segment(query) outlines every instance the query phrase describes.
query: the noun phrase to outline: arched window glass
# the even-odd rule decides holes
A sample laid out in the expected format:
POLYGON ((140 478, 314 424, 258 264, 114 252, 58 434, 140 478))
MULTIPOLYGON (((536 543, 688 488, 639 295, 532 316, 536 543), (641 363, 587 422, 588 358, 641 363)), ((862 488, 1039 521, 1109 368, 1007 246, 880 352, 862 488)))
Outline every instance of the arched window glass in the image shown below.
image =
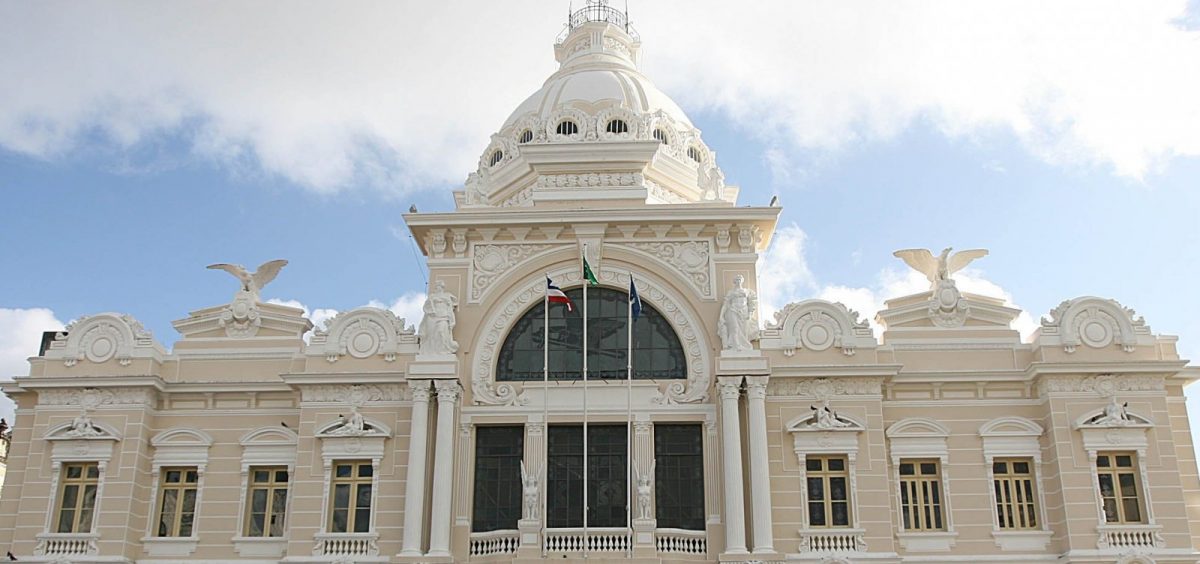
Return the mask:
MULTIPOLYGON (((605 288, 590 288, 588 292, 588 357, 589 379, 626 379, 628 301, 626 292, 605 288)), ((641 317, 633 323, 633 378, 638 379, 686 379, 686 359, 679 340, 667 320, 649 304, 644 302, 641 317)), ((497 369, 497 381, 526 381, 543 379, 544 313, 544 300, 528 310, 515 325, 501 348, 497 369)), ((551 303, 549 325, 549 377, 553 380, 582 380, 583 304, 582 288, 565 291, 575 305, 575 311, 569 313, 565 305, 551 303)))
POLYGON ((494 166, 502 160, 504 156, 503 152, 501 150, 497 150, 492 153, 489 162, 490 166, 494 166))
POLYGON ((697 148, 693 146, 688 148, 687 155, 693 160, 698 163, 702 163, 703 157, 701 151, 697 148))
POLYGON ((573 121, 565 120, 556 125, 556 133, 560 135, 573 135, 578 133, 578 127, 573 121))
POLYGON ((652 136, 662 144, 668 144, 668 138, 666 132, 662 129, 655 129, 652 136))
POLYGON ((519 139, 519 143, 530 143, 533 139, 533 131, 526 129, 522 133, 519 139))
POLYGON ((606 126, 606 132, 610 133, 619 134, 627 133, 629 129, 628 124, 624 121, 619 119, 609 120, 606 126))

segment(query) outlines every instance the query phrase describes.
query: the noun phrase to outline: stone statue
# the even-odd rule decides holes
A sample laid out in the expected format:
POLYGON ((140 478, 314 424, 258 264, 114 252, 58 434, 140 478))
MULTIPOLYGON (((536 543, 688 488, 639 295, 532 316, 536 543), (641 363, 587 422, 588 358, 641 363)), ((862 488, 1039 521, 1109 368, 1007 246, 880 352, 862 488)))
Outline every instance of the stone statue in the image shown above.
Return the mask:
POLYGON ((458 349, 458 344, 453 337, 453 332, 456 322, 455 309, 458 304, 457 298, 451 294, 445 291, 445 283, 440 280, 436 282, 434 291, 429 294, 423 307, 424 316, 421 322, 419 333, 419 353, 424 354, 454 354, 458 349))
POLYGON ((526 470, 525 464, 522 460, 520 464, 522 487, 523 502, 525 511, 525 519, 535 520, 539 518, 539 476, 526 470))
POLYGON ((365 422, 365 418, 361 414, 356 406, 352 408, 350 417, 348 418, 343 415, 339 415, 340 421, 339 425, 328 432, 334 435, 357 436, 362 436, 368 433, 370 429, 365 422))
POLYGON ((243 265, 220 263, 207 266, 208 269, 217 269, 226 271, 238 278, 242 285, 240 292, 245 292, 251 297, 253 302, 260 302, 260 290, 275 278, 281 269, 289 263, 285 260, 274 260, 261 264, 253 274, 249 273, 243 265))
POLYGON ((1109 426, 1123 426, 1134 422, 1127 410, 1128 402, 1122 403, 1118 403, 1115 396, 1111 398, 1110 402, 1104 409, 1103 413, 1091 420, 1092 425, 1109 426))
POLYGON ((93 437, 100 436, 101 433, 95 426, 86 409, 73 419, 69 429, 64 434, 65 436, 76 437, 93 437))
POLYGON ((842 420, 838 417, 836 412, 831 409, 827 401, 820 407, 810 405, 810 409, 815 413, 813 419, 809 422, 808 427, 818 429, 822 429, 845 428, 851 425, 849 422, 842 420))
POLYGON ((637 484, 636 489, 637 503, 639 511, 639 519, 650 519, 652 494, 652 483, 655 472, 656 461, 651 464, 650 471, 644 475, 635 468, 637 484))
POLYGON ((908 249, 895 251, 894 256, 898 257, 915 270, 925 275, 934 289, 939 282, 949 280, 952 274, 966 267, 970 262, 988 255, 988 251, 984 249, 975 249, 957 252, 951 256, 952 247, 946 247, 936 259, 928 249, 908 249))
POLYGON ((757 330, 754 325, 753 317, 757 307, 757 298, 753 291, 744 288, 744 277, 740 274, 734 277, 735 287, 727 293, 722 304, 718 326, 718 334, 722 343, 722 349, 728 351, 743 351, 752 349, 751 340, 757 338, 757 330))

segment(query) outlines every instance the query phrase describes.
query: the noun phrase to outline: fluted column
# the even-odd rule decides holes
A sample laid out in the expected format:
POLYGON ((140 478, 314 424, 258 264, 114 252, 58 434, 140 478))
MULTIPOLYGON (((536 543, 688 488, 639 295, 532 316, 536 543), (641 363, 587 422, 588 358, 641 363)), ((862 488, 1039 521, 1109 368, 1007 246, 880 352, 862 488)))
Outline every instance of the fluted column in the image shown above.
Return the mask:
POLYGON ((753 553, 773 553, 772 512, 770 490, 770 477, 767 444, 767 433, 765 403, 768 376, 747 376, 746 381, 748 430, 751 502, 753 533, 753 553))
POLYGON ((719 377, 717 384, 721 399, 722 455, 724 476, 725 520, 725 553, 742 554, 747 553, 745 536, 744 509, 740 422, 738 406, 742 377, 719 377))
POLYGON ((429 556, 450 556, 449 550, 454 468, 454 454, 456 409, 461 390, 456 380, 435 380, 437 394, 438 406, 431 515, 431 524, 429 556))
POLYGON ((405 508, 401 556, 422 556, 422 550, 426 472, 427 463, 426 458, 428 443, 428 411, 430 395, 430 380, 411 380, 409 384, 413 399, 410 431, 409 456, 407 470, 405 496, 405 508))

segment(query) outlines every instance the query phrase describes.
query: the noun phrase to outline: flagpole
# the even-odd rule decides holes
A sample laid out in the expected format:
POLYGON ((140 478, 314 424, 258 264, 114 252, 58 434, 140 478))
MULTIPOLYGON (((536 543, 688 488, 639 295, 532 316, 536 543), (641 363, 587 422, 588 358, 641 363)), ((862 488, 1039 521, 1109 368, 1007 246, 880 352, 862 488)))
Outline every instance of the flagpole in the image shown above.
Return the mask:
POLYGON ((633 456, 632 399, 632 334, 634 286, 632 272, 630 272, 630 294, 627 300, 627 441, 627 491, 626 502, 627 524, 627 551, 631 553, 633 536, 632 523, 632 494, 634 490, 633 475, 633 456))
POLYGON ((583 274, 583 335, 582 354, 583 382, 583 521, 584 559, 588 558, 589 549, 588 528, 588 512, 589 506, 588 485, 588 357, 587 353, 588 341, 588 306, 587 291, 590 284, 585 271, 586 265, 587 243, 584 243, 581 258, 581 274, 583 274))
POLYGON ((542 486, 541 512, 541 532, 540 536, 543 559, 546 555, 546 536, 548 525, 547 503, 548 495, 548 446, 549 434, 548 415, 549 375, 548 363, 549 339, 549 301, 550 279, 546 272, 546 285, 544 297, 544 320, 543 373, 544 389, 543 394, 542 427, 543 439, 546 446, 542 461, 539 460, 542 486))

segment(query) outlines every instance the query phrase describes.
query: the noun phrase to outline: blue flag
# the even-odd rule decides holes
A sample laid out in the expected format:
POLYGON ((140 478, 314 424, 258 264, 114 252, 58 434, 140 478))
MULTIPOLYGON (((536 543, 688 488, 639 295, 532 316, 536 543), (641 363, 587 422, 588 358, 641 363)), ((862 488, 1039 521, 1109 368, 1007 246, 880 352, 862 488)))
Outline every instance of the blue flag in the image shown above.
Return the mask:
POLYGON ((642 310, 642 302, 638 293, 633 279, 631 274, 630 283, 629 298, 631 310, 631 317, 635 320, 639 318, 642 310))

